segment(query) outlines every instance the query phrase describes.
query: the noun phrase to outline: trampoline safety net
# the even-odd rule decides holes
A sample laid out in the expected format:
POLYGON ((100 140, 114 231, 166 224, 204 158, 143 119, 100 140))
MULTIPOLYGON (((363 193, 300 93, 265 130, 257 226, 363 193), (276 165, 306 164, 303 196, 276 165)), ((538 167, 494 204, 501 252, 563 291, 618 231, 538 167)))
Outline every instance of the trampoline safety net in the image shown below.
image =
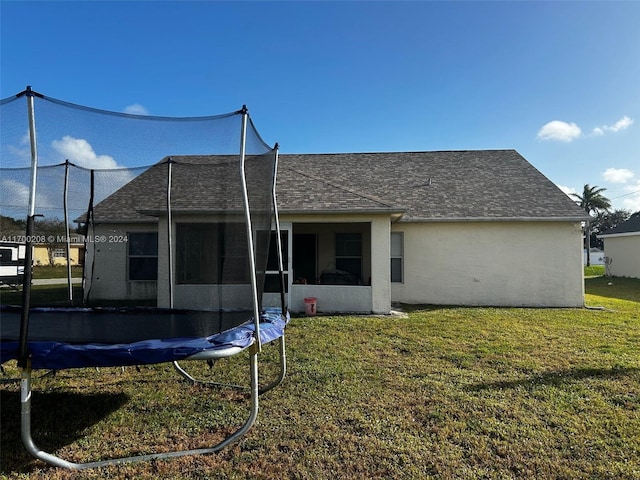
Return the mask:
POLYGON ((245 108, 233 113, 205 117, 177 118, 134 115, 87 108, 28 91, 0 102, 0 238, 3 244, 23 244, 30 239, 34 248, 34 264, 74 265, 74 277, 82 276, 81 293, 71 291, 56 304, 95 305, 137 305, 222 311, 253 311, 256 302, 261 309, 265 277, 274 221, 274 192, 277 152, 262 140, 245 108), (31 238, 25 238, 25 220, 29 215, 34 155, 37 162, 34 204, 35 224, 31 238), (255 274, 257 298, 252 294, 252 269, 255 274), (32 97, 32 111, 27 106, 26 97, 32 97))

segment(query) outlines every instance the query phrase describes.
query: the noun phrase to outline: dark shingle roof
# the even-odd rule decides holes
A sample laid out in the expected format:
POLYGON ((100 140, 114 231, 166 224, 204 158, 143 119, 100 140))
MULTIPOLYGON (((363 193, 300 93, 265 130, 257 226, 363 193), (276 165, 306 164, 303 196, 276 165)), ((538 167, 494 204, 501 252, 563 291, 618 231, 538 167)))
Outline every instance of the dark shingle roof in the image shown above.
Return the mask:
POLYGON ((585 219, 586 215, 570 198, 514 150, 484 150, 480 151, 448 151, 426 152, 323 154, 280 155, 278 177, 279 207, 281 212, 315 209, 329 211, 354 209, 352 204, 336 205, 339 199, 334 196, 322 194, 323 183, 358 193, 364 201, 376 201, 386 208, 405 211, 402 221, 426 221, 474 219, 585 219), (305 197, 305 192, 314 192, 313 198, 305 197))
POLYGON ((616 234, 629 233, 633 233, 640 232, 640 211, 631 216, 628 220, 614 228, 605 232, 599 236, 604 236, 616 234))
MULTIPOLYGON (((583 220, 589 217, 572 200, 514 150, 473 151, 323 154, 280 154, 279 159, 277 185, 279 213, 403 213, 401 221, 513 220, 583 220)), ((212 212, 218 203, 233 204, 241 200, 239 195, 221 190, 216 170, 236 161, 233 157, 172 157, 179 163, 201 163, 204 159, 213 163, 210 169, 200 167, 182 176, 173 176, 172 204, 175 211, 212 212)), ((160 212, 166 208, 166 166, 159 163, 95 207, 103 219, 122 220, 142 219, 140 212, 160 212)))

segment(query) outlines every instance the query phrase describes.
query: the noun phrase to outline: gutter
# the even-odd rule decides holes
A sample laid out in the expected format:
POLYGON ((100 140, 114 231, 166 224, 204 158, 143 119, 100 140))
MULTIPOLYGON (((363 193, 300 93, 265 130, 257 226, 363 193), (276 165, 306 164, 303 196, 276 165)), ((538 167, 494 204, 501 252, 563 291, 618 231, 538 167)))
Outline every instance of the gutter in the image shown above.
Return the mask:
POLYGON ((454 217, 432 218, 425 218, 413 217, 415 218, 401 219, 400 222, 405 223, 448 223, 495 222, 587 222, 590 220, 586 217, 454 217))

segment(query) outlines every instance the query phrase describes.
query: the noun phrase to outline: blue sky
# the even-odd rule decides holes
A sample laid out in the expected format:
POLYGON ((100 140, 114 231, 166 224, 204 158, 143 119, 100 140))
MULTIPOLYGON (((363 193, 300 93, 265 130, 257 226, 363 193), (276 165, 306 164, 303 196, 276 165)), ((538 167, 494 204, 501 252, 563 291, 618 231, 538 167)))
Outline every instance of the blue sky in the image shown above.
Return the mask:
POLYGON ((579 191, 585 183, 606 187, 614 207, 640 211, 640 2, 480 2, 241 2, 185 1, 37 2, 1 0, 0 98, 21 92, 28 85, 47 96, 97 108, 165 116, 200 116, 235 111, 245 104, 266 143, 279 142, 282 153, 306 153, 488 149, 515 149, 565 191, 579 191))

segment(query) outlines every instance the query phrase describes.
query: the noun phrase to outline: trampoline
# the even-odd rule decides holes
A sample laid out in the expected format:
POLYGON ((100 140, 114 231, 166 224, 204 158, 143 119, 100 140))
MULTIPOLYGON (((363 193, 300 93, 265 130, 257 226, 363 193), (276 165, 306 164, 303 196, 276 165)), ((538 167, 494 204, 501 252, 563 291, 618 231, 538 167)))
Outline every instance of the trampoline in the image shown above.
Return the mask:
MULTIPOLYGON (((128 115, 82 107, 38 94, 30 89, 0 102, 2 147, 19 144, 23 126, 28 126, 31 149, 30 168, 1 169, 3 188, 0 192, 2 215, 26 213, 25 268, 21 306, 3 306, 0 310, 0 362, 16 360, 21 373, 21 436, 26 449, 37 458, 59 468, 82 469, 122 463, 216 452, 239 439, 256 423, 259 395, 282 383, 286 372, 285 329, 289 319, 285 295, 284 265, 275 191, 278 147, 271 148, 261 140, 245 107, 233 113, 209 117, 175 118, 128 115), (75 463, 38 449, 31 435, 32 369, 56 370, 93 367, 119 367, 172 362, 181 377, 199 383, 178 362, 191 360, 212 361, 232 356, 248 350, 250 411, 244 423, 220 443, 206 448, 75 463), (61 247, 66 247, 69 307, 32 308, 33 243, 38 241, 59 242, 59 237, 39 235, 36 217, 56 218, 66 229, 61 247), (113 165, 120 156, 95 156, 111 168, 77 165, 68 157, 63 164, 38 166, 38 137, 61 151, 60 144, 79 138, 130 159, 162 158, 158 163, 125 169, 113 165), (72 295, 70 243, 72 223, 76 223, 84 243, 82 307, 72 295), (259 387, 258 358, 264 344, 278 342, 280 373, 270 384, 259 387), (266 303, 265 282, 273 252, 277 258, 277 306, 266 303), (97 306, 103 300, 110 305, 148 299, 153 294, 158 306, 97 306), (36 101, 44 116, 43 127, 35 128, 36 101), (27 111, 16 107, 24 97, 27 102, 27 111), (181 154, 166 157, 167 151, 181 154), (28 189, 29 195, 17 195, 28 189)), ((3 149, 3 164, 10 163, 13 149, 3 149)))

